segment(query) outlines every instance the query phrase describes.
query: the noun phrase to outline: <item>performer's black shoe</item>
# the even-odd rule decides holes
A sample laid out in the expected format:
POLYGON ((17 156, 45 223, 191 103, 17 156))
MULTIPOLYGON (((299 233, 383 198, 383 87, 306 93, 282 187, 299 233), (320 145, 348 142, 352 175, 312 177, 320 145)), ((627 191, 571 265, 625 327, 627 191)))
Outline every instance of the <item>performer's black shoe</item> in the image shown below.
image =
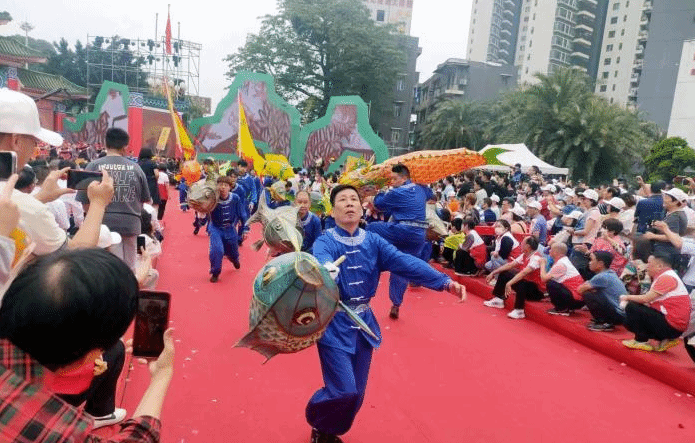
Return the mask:
POLYGON ((392 319, 398 319, 399 317, 399 307, 394 305, 393 305, 390 311, 389 316, 392 319))
POLYGON ((235 269, 240 269, 240 264, 239 260, 233 260, 231 261, 235 269))
POLYGON ((343 441, 337 436, 331 434, 327 434, 317 430, 318 429, 312 429, 312 431, 310 443, 343 443, 343 441))
POLYGON ((200 228, 201 227, 196 225, 194 229, 193 234, 196 235, 199 233, 200 228))
POLYGON ((213 274, 210 278, 210 282, 214 283, 218 282, 219 278, 219 276, 213 274))

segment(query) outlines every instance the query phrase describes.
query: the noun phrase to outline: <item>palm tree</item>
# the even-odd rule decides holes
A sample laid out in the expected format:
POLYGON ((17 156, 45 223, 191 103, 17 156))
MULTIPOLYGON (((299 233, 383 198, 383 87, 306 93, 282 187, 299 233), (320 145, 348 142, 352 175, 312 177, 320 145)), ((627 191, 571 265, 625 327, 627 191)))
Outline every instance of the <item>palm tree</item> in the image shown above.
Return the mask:
POLYGON ((448 99, 442 101, 435 105, 435 110, 427 120, 422 135, 422 143, 424 149, 448 149, 464 147, 475 150, 481 149, 486 143, 485 130, 485 122, 489 113, 488 106, 483 103, 448 99))

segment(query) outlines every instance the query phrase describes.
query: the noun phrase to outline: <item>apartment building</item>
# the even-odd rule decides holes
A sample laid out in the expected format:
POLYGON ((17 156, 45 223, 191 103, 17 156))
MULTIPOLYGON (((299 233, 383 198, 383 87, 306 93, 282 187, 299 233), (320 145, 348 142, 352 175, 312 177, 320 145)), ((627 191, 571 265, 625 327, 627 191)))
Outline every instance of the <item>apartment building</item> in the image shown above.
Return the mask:
POLYGON ((514 65, 516 44, 519 27, 520 11, 522 0, 474 0, 469 30, 467 59, 472 61, 497 63, 505 65, 514 65))
POLYGON ((605 97, 612 103, 632 107, 636 105, 637 96, 644 60, 645 51, 649 34, 649 26, 652 10, 652 0, 611 0, 608 6, 606 23, 604 28, 598 69, 599 73, 596 80, 596 93, 605 97))

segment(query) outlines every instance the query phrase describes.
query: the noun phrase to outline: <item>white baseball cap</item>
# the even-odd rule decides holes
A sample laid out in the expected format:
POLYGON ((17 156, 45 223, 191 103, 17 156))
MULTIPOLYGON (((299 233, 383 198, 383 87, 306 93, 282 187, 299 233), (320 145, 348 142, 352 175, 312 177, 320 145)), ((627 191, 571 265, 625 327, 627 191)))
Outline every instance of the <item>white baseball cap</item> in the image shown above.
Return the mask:
POLYGON ((574 191, 571 187, 566 187, 563 192, 564 192, 565 195, 569 197, 573 197, 576 195, 574 191))
POLYGON ((519 205, 518 204, 514 206, 511 211, 516 215, 519 217, 523 217, 526 213, 525 209, 519 205))
POLYGON ((498 195, 494 194, 489 198, 493 201, 496 202, 500 202, 500 197, 498 195))
POLYGON ((607 204, 617 209, 622 210, 626 205, 623 199, 622 199, 618 197, 614 197, 607 201, 606 202, 607 204))
POLYGON ((527 208, 533 208, 539 210, 543 209, 542 208, 541 204, 539 202, 535 201, 532 201, 527 203, 527 208))
POLYGON ((0 133, 32 135, 43 142, 53 146, 59 146, 63 144, 63 137, 59 134, 41 127, 38 111, 36 104, 32 98, 25 94, 5 88, 0 88, 0 133))
POLYGON ((685 202, 688 198, 688 196, 685 192, 678 188, 674 188, 664 191, 662 191, 663 194, 667 194, 675 199, 680 202, 685 202))
POLYGON ((581 211, 577 210, 573 211, 569 214, 565 216, 567 217, 577 220, 584 214, 581 211))
POLYGON ((583 197, 592 200, 596 202, 598 202, 599 198, 598 194, 595 190, 591 189, 586 189, 582 194, 583 197))
POLYGON ((102 224, 100 228, 99 241, 98 239, 97 247, 102 248, 107 248, 121 243, 122 239, 120 234, 110 231, 106 225, 102 224))

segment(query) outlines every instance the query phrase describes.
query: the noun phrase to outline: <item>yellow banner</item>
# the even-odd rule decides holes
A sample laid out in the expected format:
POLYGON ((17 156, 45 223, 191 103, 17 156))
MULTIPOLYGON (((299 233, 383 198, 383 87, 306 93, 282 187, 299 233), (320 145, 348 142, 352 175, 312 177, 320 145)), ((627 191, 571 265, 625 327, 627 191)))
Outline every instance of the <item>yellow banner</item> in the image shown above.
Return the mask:
POLYGON ((160 153, 164 150, 165 150, 168 139, 171 131, 171 127, 162 127, 161 129, 160 136, 157 143, 156 148, 158 153, 160 153))

